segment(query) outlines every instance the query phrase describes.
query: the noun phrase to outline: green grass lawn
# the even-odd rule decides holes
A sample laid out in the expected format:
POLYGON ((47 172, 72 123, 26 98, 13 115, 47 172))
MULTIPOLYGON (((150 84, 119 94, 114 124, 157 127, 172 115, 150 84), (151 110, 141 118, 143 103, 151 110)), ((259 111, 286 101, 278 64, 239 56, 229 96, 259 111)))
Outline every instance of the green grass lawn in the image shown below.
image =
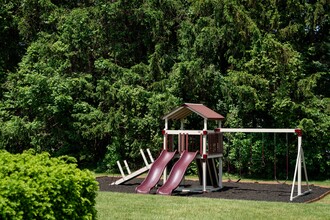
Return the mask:
MULTIPOLYGON (((203 198, 165 196, 153 195, 147 195, 131 194, 108 192, 98 192, 96 203, 96 207, 98 212, 98 216, 99 220, 112 219, 190 219, 268 219, 330 219, 330 195, 316 202, 308 204, 294 203, 267 202, 259 201, 234 200, 203 198)), ((324 181, 310 181, 310 184, 327 187, 330 187, 330 180, 324 181)), ((246 181, 250 182, 256 180, 244 179, 240 181, 246 181)), ((273 182, 275 181, 257 180, 261 182, 273 182)), ((197 177, 187 177, 193 179, 197 177)), ((104 175, 95 175, 99 177, 104 175)), ((287 184, 292 183, 289 180, 287 184)))
POLYGON ((305 204, 291 203, 265 202, 241 200, 232 200, 204 198, 182 197, 151 195, 128 194, 109 192, 98 192, 96 207, 98 211, 98 217, 100 220, 109 219, 182 219, 233 219, 320 219, 330 219, 330 208, 329 203, 318 203, 305 204))
POLYGON ((330 205, 330 194, 328 195, 322 199, 316 202, 317 203, 326 204, 330 205))

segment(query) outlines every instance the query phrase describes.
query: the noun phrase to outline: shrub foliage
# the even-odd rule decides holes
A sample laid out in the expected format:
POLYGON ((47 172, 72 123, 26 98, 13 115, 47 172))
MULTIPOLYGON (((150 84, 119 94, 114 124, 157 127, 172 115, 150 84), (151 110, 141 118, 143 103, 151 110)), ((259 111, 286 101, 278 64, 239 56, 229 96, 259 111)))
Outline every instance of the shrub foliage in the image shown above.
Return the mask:
POLYGON ((5 151, 0 151, 0 219, 96 219, 95 201, 97 186, 95 179, 89 171, 82 171, 76 167, 75 159, 71 157, 67 157, 51 158, 48 153, 35 154, 33 151, 26 151, 21 154, 11 154, 5 151))

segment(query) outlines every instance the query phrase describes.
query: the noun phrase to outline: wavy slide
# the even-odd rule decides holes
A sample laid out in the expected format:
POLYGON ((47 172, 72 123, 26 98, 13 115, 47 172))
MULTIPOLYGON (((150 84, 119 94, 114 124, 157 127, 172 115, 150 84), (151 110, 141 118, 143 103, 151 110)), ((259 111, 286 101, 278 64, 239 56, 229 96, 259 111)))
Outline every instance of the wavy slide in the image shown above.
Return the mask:
POLYGON ((160 155, 154 162, 151 167, 149 172, 143 182, 137 187, 136 186, 135 192, 145 194, 149 193, 152 188, 157 184, 166 166, 171 160, 174 156, 176 152, 177 151, 171 152, 166 151, 168 150, 163 150, 160 155))
POLYGON ((194 152, 192 152, 184 151, 182 155, 179 160, 175 163, 171 171, 167 180, 164 185, 163 185, 157 190, 157 194, 166 195, 171 195, 173 190, 176 189, 182 180, 186 170, 189 165, 193 160, 195 158, 198 151, 194 152))

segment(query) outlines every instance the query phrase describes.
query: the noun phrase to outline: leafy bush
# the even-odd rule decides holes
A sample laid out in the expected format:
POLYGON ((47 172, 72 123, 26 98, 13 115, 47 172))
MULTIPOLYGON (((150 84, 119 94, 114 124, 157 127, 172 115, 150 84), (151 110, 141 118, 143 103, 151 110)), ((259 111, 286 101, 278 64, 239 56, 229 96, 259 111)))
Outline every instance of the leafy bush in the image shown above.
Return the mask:
POLYGON ((95 201, 97 186, 95 179, 89 171, 83 171, 77 168, 74 158, 70 157, 51 158, 48 153, 35 154, 32 150, 26 151, 21 154, 11 154, 5 151, 0 151, 0 219, 96 219, 95 201))

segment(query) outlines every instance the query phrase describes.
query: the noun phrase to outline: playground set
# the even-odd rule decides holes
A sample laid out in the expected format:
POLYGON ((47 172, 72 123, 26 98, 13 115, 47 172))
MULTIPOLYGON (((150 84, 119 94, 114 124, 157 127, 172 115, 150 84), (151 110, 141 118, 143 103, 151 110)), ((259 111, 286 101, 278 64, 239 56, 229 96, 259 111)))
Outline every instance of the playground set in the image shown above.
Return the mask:
POLYGON ((298 129, 243 128, 222 128, 221 123, 225 118, 216 112, 201 104, 185 103, 164 116, 165 123, 165 127, 162 132, 163 136, 163 148, 158 158, 154 160, 148 148, 147 151, 151 162, 149 164, 144 153, 141 149, 140 151, 146 166, 132 173, 126 161, 124 162, 128 175, 125 174, 119 160, 117 162, 122 178, 110 184, 114 185, 121 184, 146 172, 149 171, 146 177, 139 186, 135 189, 136 193, 140 193, 147 194, 155 187, 163 176, 163 184, 157 189, 156 193, 163 195, 171 195, 173 191, 189 191, 210 192, 220 190, 223 186, 222 181, 223 171, 223 133, 285 133, 293 133, 297 135, 297 153, 296 162, 290 197, 290 201, 311 191, 308 182, 307 173, 302 146, 302 131, 298 129), (192 189, 178 187, 184 178, 186 170, 194 160, 198 169, 200 188, 192 189), (199 130, 186 130, 184 127, 184 120, 193 113, 203 118, 203 128, 199 130), (169 120, 180 120, 180 130, 169 130, 169 120), (303 169, 308 190, 302 193, 302 167, 303 169), (208 121, 215 121, 217 127, 212 130, 208 130, 208 121), (171 161, 177 160, 172 167, 168 175, 168 167, 171 161), (295 187, 297 185, 297 195, 294 197, 295 187))

